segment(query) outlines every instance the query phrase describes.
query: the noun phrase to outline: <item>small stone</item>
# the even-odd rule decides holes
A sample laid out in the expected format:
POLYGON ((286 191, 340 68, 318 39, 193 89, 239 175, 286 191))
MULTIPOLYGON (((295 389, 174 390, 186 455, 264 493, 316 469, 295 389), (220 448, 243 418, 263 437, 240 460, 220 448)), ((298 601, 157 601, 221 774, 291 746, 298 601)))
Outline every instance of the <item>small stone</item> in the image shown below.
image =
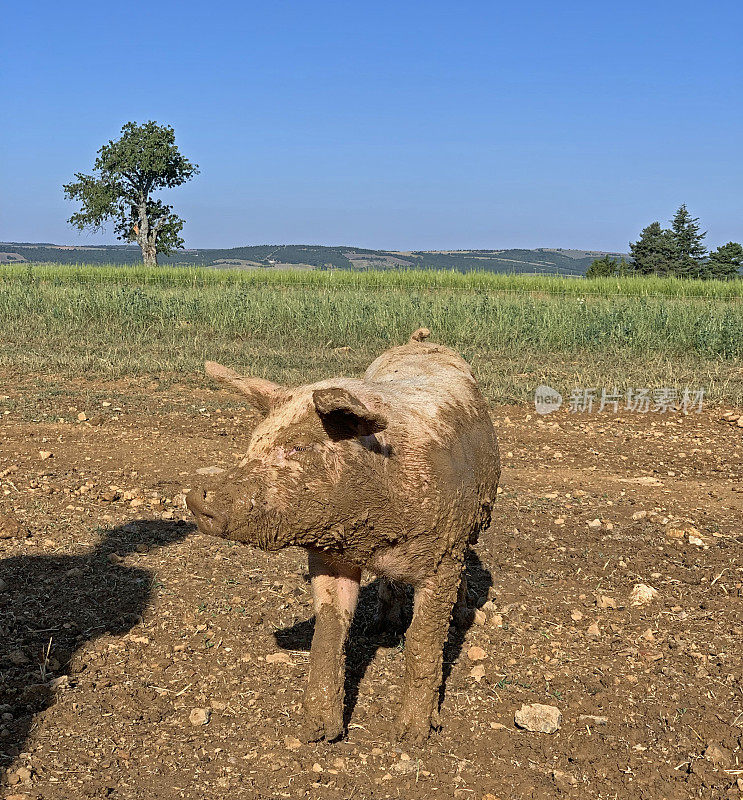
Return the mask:
POLYGON ((288 735, 284 737, 284 743, 286 748, 292 751, 300 749, 302 745, 301 741, 295 736, 288 735))
POLYGON ((0 539, 18 538, 21 539, 25 538, 29 535, 29 531, 22 525, 18 521, 15 516, 9 513, 0 514, 0 539))
POLYGON ((18 782, 25 782, 30 781, 32 774, 32 770, 26 767, 21 767, 16 770, 15 774, 18 778, 18 782))
POLYGON ((119 554, 115 552, 108 553, 107 559, 110 563, 117 564, 122 563, 123 559, 119 554))
POLYGON ((265 657, 266 663, 276 664, 274 663, 283 664, 293 664, 291 657, 287 652, 279 652, 270 654, 265 657))
POLYGON ((143 506, 145 502, 142 498, 135 498, 130 501, 130 507, 133 508, 137 508, 143 506))
POLYGON ((483 660, 487 658, 487 654, 485 650, 478 646, 471 646, 467 651, 467 656, 470 661, 479 661, 483 660))
POLYGON ((689 544, 697 546, 703 546, 705 543, 701 537, 694 535, 690 535, 688 538, 689 544))
POLYGON ((666 529, 665 533, 668 538, 677 539, 683 539, 685 535, 685 530, 673 527, 671 527, 666 529))
POLYGON ((210 476, 222 474, 225 470, 216 466, 209 466, 196 469, 196 474, 204 476, 210 476))
POLYGON ((658 595, 658 591, 652 587, 641 583, 634 586, 630 595, 630 601, 633 606, 640 606, 645 605, 653 601, 658 595))
POLYGON ((577 609, 573 609, 570 615, 572 620, 576 622, 578 622, 582 620, 583 619, 583 615, 581 611, 577 609))
POLYGON ((524 704, 515 714, 514 718, 516 725, 531 732, 537 732, 550 734, 556 732, 560 728, 562 717, 560 710, 556 707, 537 703, 532 704, 524 704))
POLYGON ((595 622, 588 627, 586 632, 588 636, 595 637, 600 637, 600 630, 598 624, 595 622))
POLYGON ((497 613, 492 615, 490 619, 490 623, 491 627, 498 628, 503 628, 503 616, 499 613, 497 613))
POLYGON ((84 574, 82 569, 78 567, 73 567, 65 572, 65 577, 72 578, 76 578, 80 577, 84 574))
POLYGON ((418 762, 411 760, 409 756, 404 760, 401 754, 401 760, 397 762, 392 766, 392 770, 399 773, 408 773, 417 772, 419 768, 418 762))
POLYGON ((598 607, 601 609, 617 609, 617 601, 609 596, 602 595, 597 602, 598 607))
POLYGON ((474 624, 479 625, 484 625, 487 619, 487 615, 480 609, 474 609, 473 620, 474 624))
POLYGON ((650 642, 655 641, 655 637, 653 632, 651 628, 647 628, 640 637, 643 639, 650 642))
POLYGON ((311 768, 313 772, 318 774, 323 772, 323 768, 319 763, 315 762, 312 766, 312 768, 311 768))
POLYGON ((40 460, 47 460, 53 457, 53 453, 50 451, 40 450, 38 454, 40 460))
POLYGON ((599 528, 601 527, 601 523, 600 519, 596 518, 587 523, 588 527, 591 528, 599 528))
POLYGON ((585 714, 581 714, 578 719, 582 722, 585 722, 596 725, 604 725, 608 724, 608 717, 604 716, 591 715, 585 714))
POLYGON ((560 770, 554 769, 552 775, 556 786, 561 792, 567 792, 578 784, 578 780, 574 776, 560 770))
POLYGON ((10 652, 8 656, 8 660, 13 664, 17 666, 20 666, 28 663, 29 659, 23 651, 19 650, 15 650, 10 652))
POLYGON ((644 510, 639 511, 635 512, 632 515, 632 519, 635 521, 641 520, 646 518, 648 514, 648 512, 644 510))
POLYGON ((77 418, 80 421, 85 421, 89 418, 85 412, 82 412, 78 413, 77 418))
POLYGON ((704 758, 709 761, 718 766, 729 766, 732 761, 732 756, 728 750, 714 743, 710 743, 704 752, 704 758))
POLYGON ((484 665, 479 664, 473 668, 470 673, 470 677, 471 677, 479 683, 485 675, 486 671, 484 665))
POLYGON ((211 713, 209 709, 201 708, 195 708, 190 711, 189 720, 190 724, 194 726, 200 726, 207 725, 210 719, 211 713))

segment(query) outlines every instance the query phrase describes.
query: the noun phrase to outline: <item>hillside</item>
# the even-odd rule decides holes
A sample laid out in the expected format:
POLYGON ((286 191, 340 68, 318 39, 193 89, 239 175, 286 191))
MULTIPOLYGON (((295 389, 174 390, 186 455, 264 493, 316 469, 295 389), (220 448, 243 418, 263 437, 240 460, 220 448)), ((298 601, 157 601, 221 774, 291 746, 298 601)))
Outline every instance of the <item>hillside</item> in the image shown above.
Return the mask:
MULTIPOLYGON (((216 268, 272 268, 285 267, 319 269, 384 269, 408 267, 450 269, 465 272, 475 270, 509 273, 535 273, 583 275, 594 258, 602 256, 604 252, 544 248, 534 249, 425 251, 402 252, 344 247, 300 245, 262 245, 220 249, 192 249, 180 251, 169 258, 160 257, 161 264, 197 266, 216 268)), ((139 247, 128 245, 106 246, 65 246, 48 243, 0 243, 0 263, 49 262, 55 263, 130 264, 142 262, 139 247)))

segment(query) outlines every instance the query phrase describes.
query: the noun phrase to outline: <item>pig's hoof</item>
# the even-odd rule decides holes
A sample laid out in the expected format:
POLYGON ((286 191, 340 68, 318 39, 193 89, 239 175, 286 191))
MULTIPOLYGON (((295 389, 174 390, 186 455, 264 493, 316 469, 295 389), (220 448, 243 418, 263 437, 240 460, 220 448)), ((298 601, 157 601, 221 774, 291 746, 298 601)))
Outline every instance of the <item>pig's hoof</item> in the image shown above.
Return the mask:
POLYGON ((428 739, 432 729, 432 723, 431 719, 428 715, 412 714, 407 714, 403 711, 399 716, 396 725, 395 731, 398 741, 402 741, 417 745, 423 745, 428 739))
POLYGON ((323 740, 331 742, 341 738, 344 732, 342 721, 318 718, 313 717, 305 719, 299 738, 305 743, 315 742, 323 740))

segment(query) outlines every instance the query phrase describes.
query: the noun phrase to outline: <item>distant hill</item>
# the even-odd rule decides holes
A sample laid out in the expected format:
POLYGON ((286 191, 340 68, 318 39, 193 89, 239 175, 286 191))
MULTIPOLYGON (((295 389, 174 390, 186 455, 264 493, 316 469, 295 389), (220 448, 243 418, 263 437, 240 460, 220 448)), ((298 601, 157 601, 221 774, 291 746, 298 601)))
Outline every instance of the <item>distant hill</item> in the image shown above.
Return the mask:
MULTIPOLYGON (((180 251, 168 258, 160 257, 161 264, 197 266, 213 268, 269 268, 346 269, 436 268, 463 271, 481 270, 510 273, 541 273, 583 276, 594 259, 608 254, 602 251, 571 250, 547 248, 534 249, 417 251, 403 252, 355 248, 300 245, 262 245, 223 249, 192 249, 180 251)), ((98 246, 65 246, 48 243, 0 243, 0 264, 32 262, 115 264, 141 263, 141 254, 138 246, 126 245, 98 246)), ((608 253, 617 257, 625 254, 608 253)))

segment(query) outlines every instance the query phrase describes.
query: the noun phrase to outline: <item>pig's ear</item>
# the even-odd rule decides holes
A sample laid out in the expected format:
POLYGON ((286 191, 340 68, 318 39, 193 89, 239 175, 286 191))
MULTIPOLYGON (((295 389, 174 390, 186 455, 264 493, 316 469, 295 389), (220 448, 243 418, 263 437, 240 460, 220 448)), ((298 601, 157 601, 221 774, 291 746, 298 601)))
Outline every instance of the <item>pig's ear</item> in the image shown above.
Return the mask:
POLYGON ((228 386, 248 397, 251 403, 259 410, 266 413, 285 397, 285 391, 283 387, 264 379, 242 376, 233 370, 215 362, 205 362, 205 371, 207 375, 223 385, 228 386))
POLYGON ((342 388, 326 388, 313 391, 313 398, 315 409, 333 438, 352 438, 358 436, 365 436, 382 431, 387 427, 388 421, 385 415, 379 411, 371 408, 350 392, 342 388))

